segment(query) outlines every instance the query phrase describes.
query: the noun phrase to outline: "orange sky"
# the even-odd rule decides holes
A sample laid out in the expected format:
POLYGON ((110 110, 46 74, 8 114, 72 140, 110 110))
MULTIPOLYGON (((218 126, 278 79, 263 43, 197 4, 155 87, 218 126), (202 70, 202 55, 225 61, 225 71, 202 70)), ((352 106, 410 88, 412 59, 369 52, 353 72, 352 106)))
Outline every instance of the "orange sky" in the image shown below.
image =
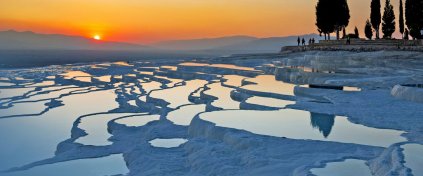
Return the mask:
MULTIPOLYGON (((0 0, 0 30, 16 29, 20 31, 27 30, 42 33, 60 33, 72 35, 79 35, 90 37, 96 34, 100 35, 106 40, 131 42, 136 43, 149 43, 164 40, 184 39, 225 36, 230 35, 249 35, 261 37, 282 36, 310 33, 316 33, 314 8, 317 0, 0 0)), ((357 25, 362 34, 364 24, 370 13, 370 0, 349 0, 350 10, 352 16, 348 30, 352 32, 354 26, 357 25)), ((398 0, 393 0, 394 6, 398 15, 398 0)))

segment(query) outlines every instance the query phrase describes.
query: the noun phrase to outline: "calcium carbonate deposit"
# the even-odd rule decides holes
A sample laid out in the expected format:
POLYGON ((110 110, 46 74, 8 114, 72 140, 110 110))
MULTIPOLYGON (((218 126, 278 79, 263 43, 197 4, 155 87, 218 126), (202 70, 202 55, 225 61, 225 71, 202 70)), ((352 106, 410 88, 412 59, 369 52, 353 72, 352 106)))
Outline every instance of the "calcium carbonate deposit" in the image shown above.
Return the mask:
POLYGON ((404 85, 423 85, 423 54, 410 52, 389 52, 385 51, 362 53, 313 51, 283 55, 274 54, 260 55, 243 55, 210 59, 184 60, 148 60, 126 63, 92 63, 15 69, 8 68, 0 69, 0 172, 2 176, 64 175, 75 176, 118 175, 291 175, 297 176, 316 175, 365 175, 388 176, 392 175, 409 176, 422 176, 423 138, 423 106, 422 87, 416 86, 409 88, 404 85))

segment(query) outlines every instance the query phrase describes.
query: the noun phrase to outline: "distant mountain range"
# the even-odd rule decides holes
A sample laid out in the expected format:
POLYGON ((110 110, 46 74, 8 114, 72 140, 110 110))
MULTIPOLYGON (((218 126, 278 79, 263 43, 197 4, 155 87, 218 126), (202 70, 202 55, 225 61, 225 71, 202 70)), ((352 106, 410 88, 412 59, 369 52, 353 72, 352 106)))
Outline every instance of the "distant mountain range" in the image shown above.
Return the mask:
MULTIPOLYGON (((297 36, 280 37, 260 38, 248 36, 232 36, 216 38, 210 38, 186 40, 176 40, 159 42, 148 46, 121 42, 99 41, 79 36, 72 36, 57 34, 40 34, 32 32, 19 32, 12 30, 7 31, 0 31, 0 50, 101 50, 124 51, 129 50, 133 51, 166 52, 186 52, 210 55, 253 53, 274 53, 279 51, 282 46, 292 45, 296 45, 297 36)), ((314 38, 317 40, 322 39, 316 34, 309 34, 300 37, 305 39, 314 38)))
POLYGON ((210 38, 197 39, 185 40, 174 40, 159 42, 155 44, 151 45, 154 47, 169 50, 177 50, 192 51, 207 50, 215 48, 218 48, 226 46, 247 43, 257 40, 259 38, 248 36, 226 36, 228 37, 210 38))
MULTIPOLYGON (((112 61, 154 59, 206 58, 235 54, 270 53, 279 53, 281 46, 296 45, 298 36, 282 37, 261 38, 246 36, 232 36, 217 38, 211 38, 187 40, 179 40, 159 42, 148 46, 121 42, 99 41, 92 39, 79 36, 72 36, 57 34, 40 34, 32 32, 19 32, 12 30, 7 31, 0 31, 0 68, 5 67, 27 67, 86 62, 112 61)), ((320 39, 319 35, 313 34, 302 36, 306 39, 313 38, 320 39)))
POLYGON ((19 32, 12 30, 7 31, 0 31, 0 49, 5 50, 136 50, 145 49, 145 46, 127 43, 119 42, 99 41, 79 36, 72 36, 57 34, 40 34, 28 31, 26 32, 19 32))
MULTIPOLYGON (((167 50, 190 51, 199 51, 209 53, 236 54, 249 53, 274 53, 280 51, 281 47, 291 45, 297 45, 297 40, 298 36, 276 37, 264 38, 260 38, 248 36, 228 36, 230 37, 212 38, 199 39, 187 40, 181 40, 160 42, 152 45, 152 47, 167 50)), ((306 34, 299 37, 307 39, 307 43, 309 38, 315 38, 317 41, 323 38, 316 34, 306 34)))

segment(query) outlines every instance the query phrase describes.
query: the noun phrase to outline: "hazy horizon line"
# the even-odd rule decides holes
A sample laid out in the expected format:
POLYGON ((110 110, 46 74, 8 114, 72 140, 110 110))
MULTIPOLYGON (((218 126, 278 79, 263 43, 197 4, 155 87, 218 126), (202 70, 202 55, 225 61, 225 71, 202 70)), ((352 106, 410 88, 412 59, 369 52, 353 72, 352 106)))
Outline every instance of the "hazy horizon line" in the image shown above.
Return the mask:
MULTIPOLYGON (((183 39, 175 39, 161 40, 153 42, 142 43, 128 42, 124 41, 108 40, 99 40, 102 42, 108 42, 123 43, 137 45, 150 45, 159 44, 165 42, 183 41, 200 40, 207 40, 224 38, 237 37, 248 37, 260 39, 275 38, 298 37, 297 36, 302 37, 300 36, 315 35, 320 35, 316 33, 308 33, 306 34, 295 34, 289 35, 275 36, 263 37, 251 35, 241 34, 226 35, 222 36, 210 37, 187 38, 183 39)), ((27 33, 31 33, 41 35, 59 35, 67 37, 78 37, 91 40, 96 40, 94 39, 86 36, 78 35, 73 35, 62 33, 47 33, 35 31, 27 30, 20 30, 12 29, 13 28, 5 30, 0 30, 0 32, 8 32, 27 33)))

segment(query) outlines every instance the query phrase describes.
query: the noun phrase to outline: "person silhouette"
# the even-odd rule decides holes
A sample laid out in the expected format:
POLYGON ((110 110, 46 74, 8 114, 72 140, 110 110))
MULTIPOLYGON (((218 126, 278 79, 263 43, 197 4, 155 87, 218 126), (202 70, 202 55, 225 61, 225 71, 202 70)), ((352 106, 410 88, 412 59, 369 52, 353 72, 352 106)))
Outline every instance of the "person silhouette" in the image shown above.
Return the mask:
POLYGON ((312 42, 311 37, 308 41, 308 45, 311 45, 312 42))
POLYGON ((297 40, 298 46, 300 46, 300 43, 301 41, 299 36, 297 40))
POLYGON ((302 38, 302 45, 305 46, 306 41, 304 40, 306 39, 302 38))
POLYGON ((315 40, 316 39, 312 38, 312 44, 315 44, 315 40))

